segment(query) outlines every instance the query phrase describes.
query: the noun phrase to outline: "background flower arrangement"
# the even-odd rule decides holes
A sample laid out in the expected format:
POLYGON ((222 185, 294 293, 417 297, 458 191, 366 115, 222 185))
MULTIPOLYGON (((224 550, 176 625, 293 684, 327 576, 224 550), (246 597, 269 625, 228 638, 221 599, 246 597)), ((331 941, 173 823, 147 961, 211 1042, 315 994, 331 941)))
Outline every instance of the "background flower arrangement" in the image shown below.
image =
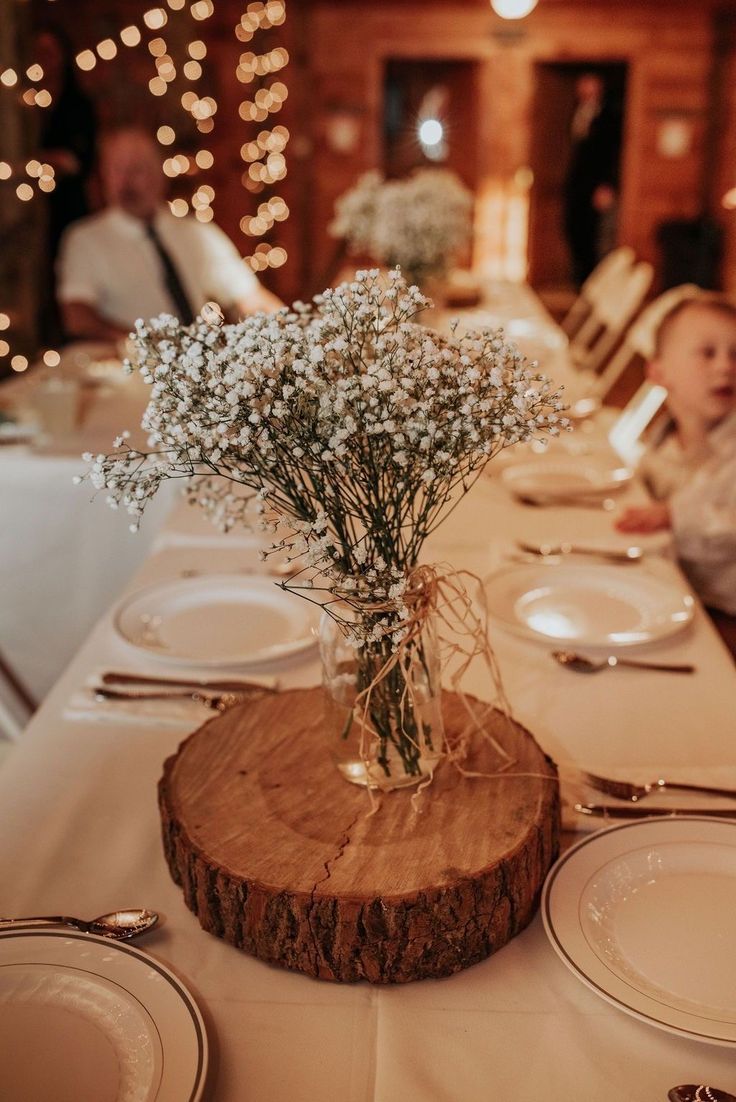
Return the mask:
POLYGON ((355 697, 363 704, 366 738, 377 743, 377 758, 384 769, 392 745, 408 775, 417 773, 417 716, 412 715, 411 671, 427 667, 417 609, 427 603, 426 586, 417 586, 417 563, 424 543, 498 450, 534 435, 559 432, 561 400, 499 332, 479 331, 445 337, 411 320, 429 302, 395 270, 385 287, 375 271, 358 273, 354 281, 272 315, 257 315, 230 326, 198 320, 187 329, 169 316, 138 324, 134 340, 140 372, 152 389, 142 427, 149 432, 149 452, 137 451, 119 436, 114 454, 97 456, 88 475, 95 487, 108 490, 108 502, 131 513, 133 529, 163 479, 190 478, 188 494, 224 528, 249 520, 249 506, 254 503, 261 527, 274 537, 270 551, 284 551, 303 568, 284 586, 320 602, 350 638, 360 666, 354 680, 355 697))
POLYGON ((337 201, 335 218, 329 229, 334 236, 344 238, 351 252, 368 254, 377 262, 390 266, 399 265, 408 279, 420 285, 429 278, 443 275, 455 255, 469 243, 472 231, 473 197, 454 173, 443 169, 418 169, 405 179, 385 181, 378 172, 367 173, 337 201))

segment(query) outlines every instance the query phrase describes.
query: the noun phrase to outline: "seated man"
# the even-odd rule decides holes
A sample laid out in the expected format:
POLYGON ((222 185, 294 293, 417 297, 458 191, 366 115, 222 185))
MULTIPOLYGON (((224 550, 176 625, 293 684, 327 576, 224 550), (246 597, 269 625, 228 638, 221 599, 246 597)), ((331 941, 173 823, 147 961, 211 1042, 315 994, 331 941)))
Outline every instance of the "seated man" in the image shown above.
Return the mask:
POLYGON ((71 226, 62 239, 58 270, 58 296, 65 331, 70 338, 115 341, 129 334, 138 318, 148 319, 162 313, 172 314, 184 324, 189 324, 208 300, 214 300, 231 313, 246 314, 277 309, 282 303, 259 283, 228 237, 216 225, 173 216, 164 200, 165 184, 159 152, 153 140, 143 131, 128 129, 111 134, 102 146, 101 171, 108 208, 71 226))

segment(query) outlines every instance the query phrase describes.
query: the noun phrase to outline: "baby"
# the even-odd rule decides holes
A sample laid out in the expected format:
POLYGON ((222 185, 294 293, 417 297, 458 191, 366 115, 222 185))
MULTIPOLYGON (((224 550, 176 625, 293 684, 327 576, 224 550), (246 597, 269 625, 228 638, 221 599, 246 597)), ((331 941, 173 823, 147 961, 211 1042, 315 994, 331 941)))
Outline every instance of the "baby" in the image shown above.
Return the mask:
POLYGON ((621 532, 646 533, 672 528, 678 558, 706 606, 736 615, 736 306, 722 296, 703 294, 681 301, 664 319, 658 331, 654 358, 647 366, 648 378, 666 388, 669 422, 658 443, 644 456, 640 470, 655 499, 654 504, 626 509, 615 525, 621 532))

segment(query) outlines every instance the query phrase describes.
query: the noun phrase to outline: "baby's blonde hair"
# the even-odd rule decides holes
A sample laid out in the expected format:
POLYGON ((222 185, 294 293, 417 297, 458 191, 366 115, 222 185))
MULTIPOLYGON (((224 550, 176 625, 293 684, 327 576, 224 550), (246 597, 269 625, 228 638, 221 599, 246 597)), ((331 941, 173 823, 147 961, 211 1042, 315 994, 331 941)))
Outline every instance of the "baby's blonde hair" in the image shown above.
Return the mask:
POLYGON ((700 291, 682 298, 663 318, 657 330, 655 337, 655 357, 661 356, 667 336, 676 320, 688 309, 695 306, 703 308, 726 316, 736 324, 736 304, 726 296, 715 292, 700 291))

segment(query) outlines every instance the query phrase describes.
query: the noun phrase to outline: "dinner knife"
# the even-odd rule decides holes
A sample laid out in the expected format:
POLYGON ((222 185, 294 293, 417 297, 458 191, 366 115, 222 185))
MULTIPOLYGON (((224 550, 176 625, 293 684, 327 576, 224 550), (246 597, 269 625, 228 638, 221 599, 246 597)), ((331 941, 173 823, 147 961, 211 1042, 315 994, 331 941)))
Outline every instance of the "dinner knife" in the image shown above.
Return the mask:
POLYGON ((211 679, 195 677, 189 678, 178 678, 108 671, 101 676, 102 683, 106 685, 145 685, 187 689, 191 688, 212 690, 218 692, 239 692, 256 689, 270 691, 276 688, 276 679, 272 677, 260 679, 211 679))
POLYGON ((732 807, 725 809, 670 807, 664 807, 658 806, 650 808, 645 806, 615 805, 588 803, 584 804, 576 803, 574 809, 577 813, 591 817, 601 817, 615 819, 643 819, 655 817, 662 817, 703 816, 721 818, 736 819, 736 809, 732 807))

